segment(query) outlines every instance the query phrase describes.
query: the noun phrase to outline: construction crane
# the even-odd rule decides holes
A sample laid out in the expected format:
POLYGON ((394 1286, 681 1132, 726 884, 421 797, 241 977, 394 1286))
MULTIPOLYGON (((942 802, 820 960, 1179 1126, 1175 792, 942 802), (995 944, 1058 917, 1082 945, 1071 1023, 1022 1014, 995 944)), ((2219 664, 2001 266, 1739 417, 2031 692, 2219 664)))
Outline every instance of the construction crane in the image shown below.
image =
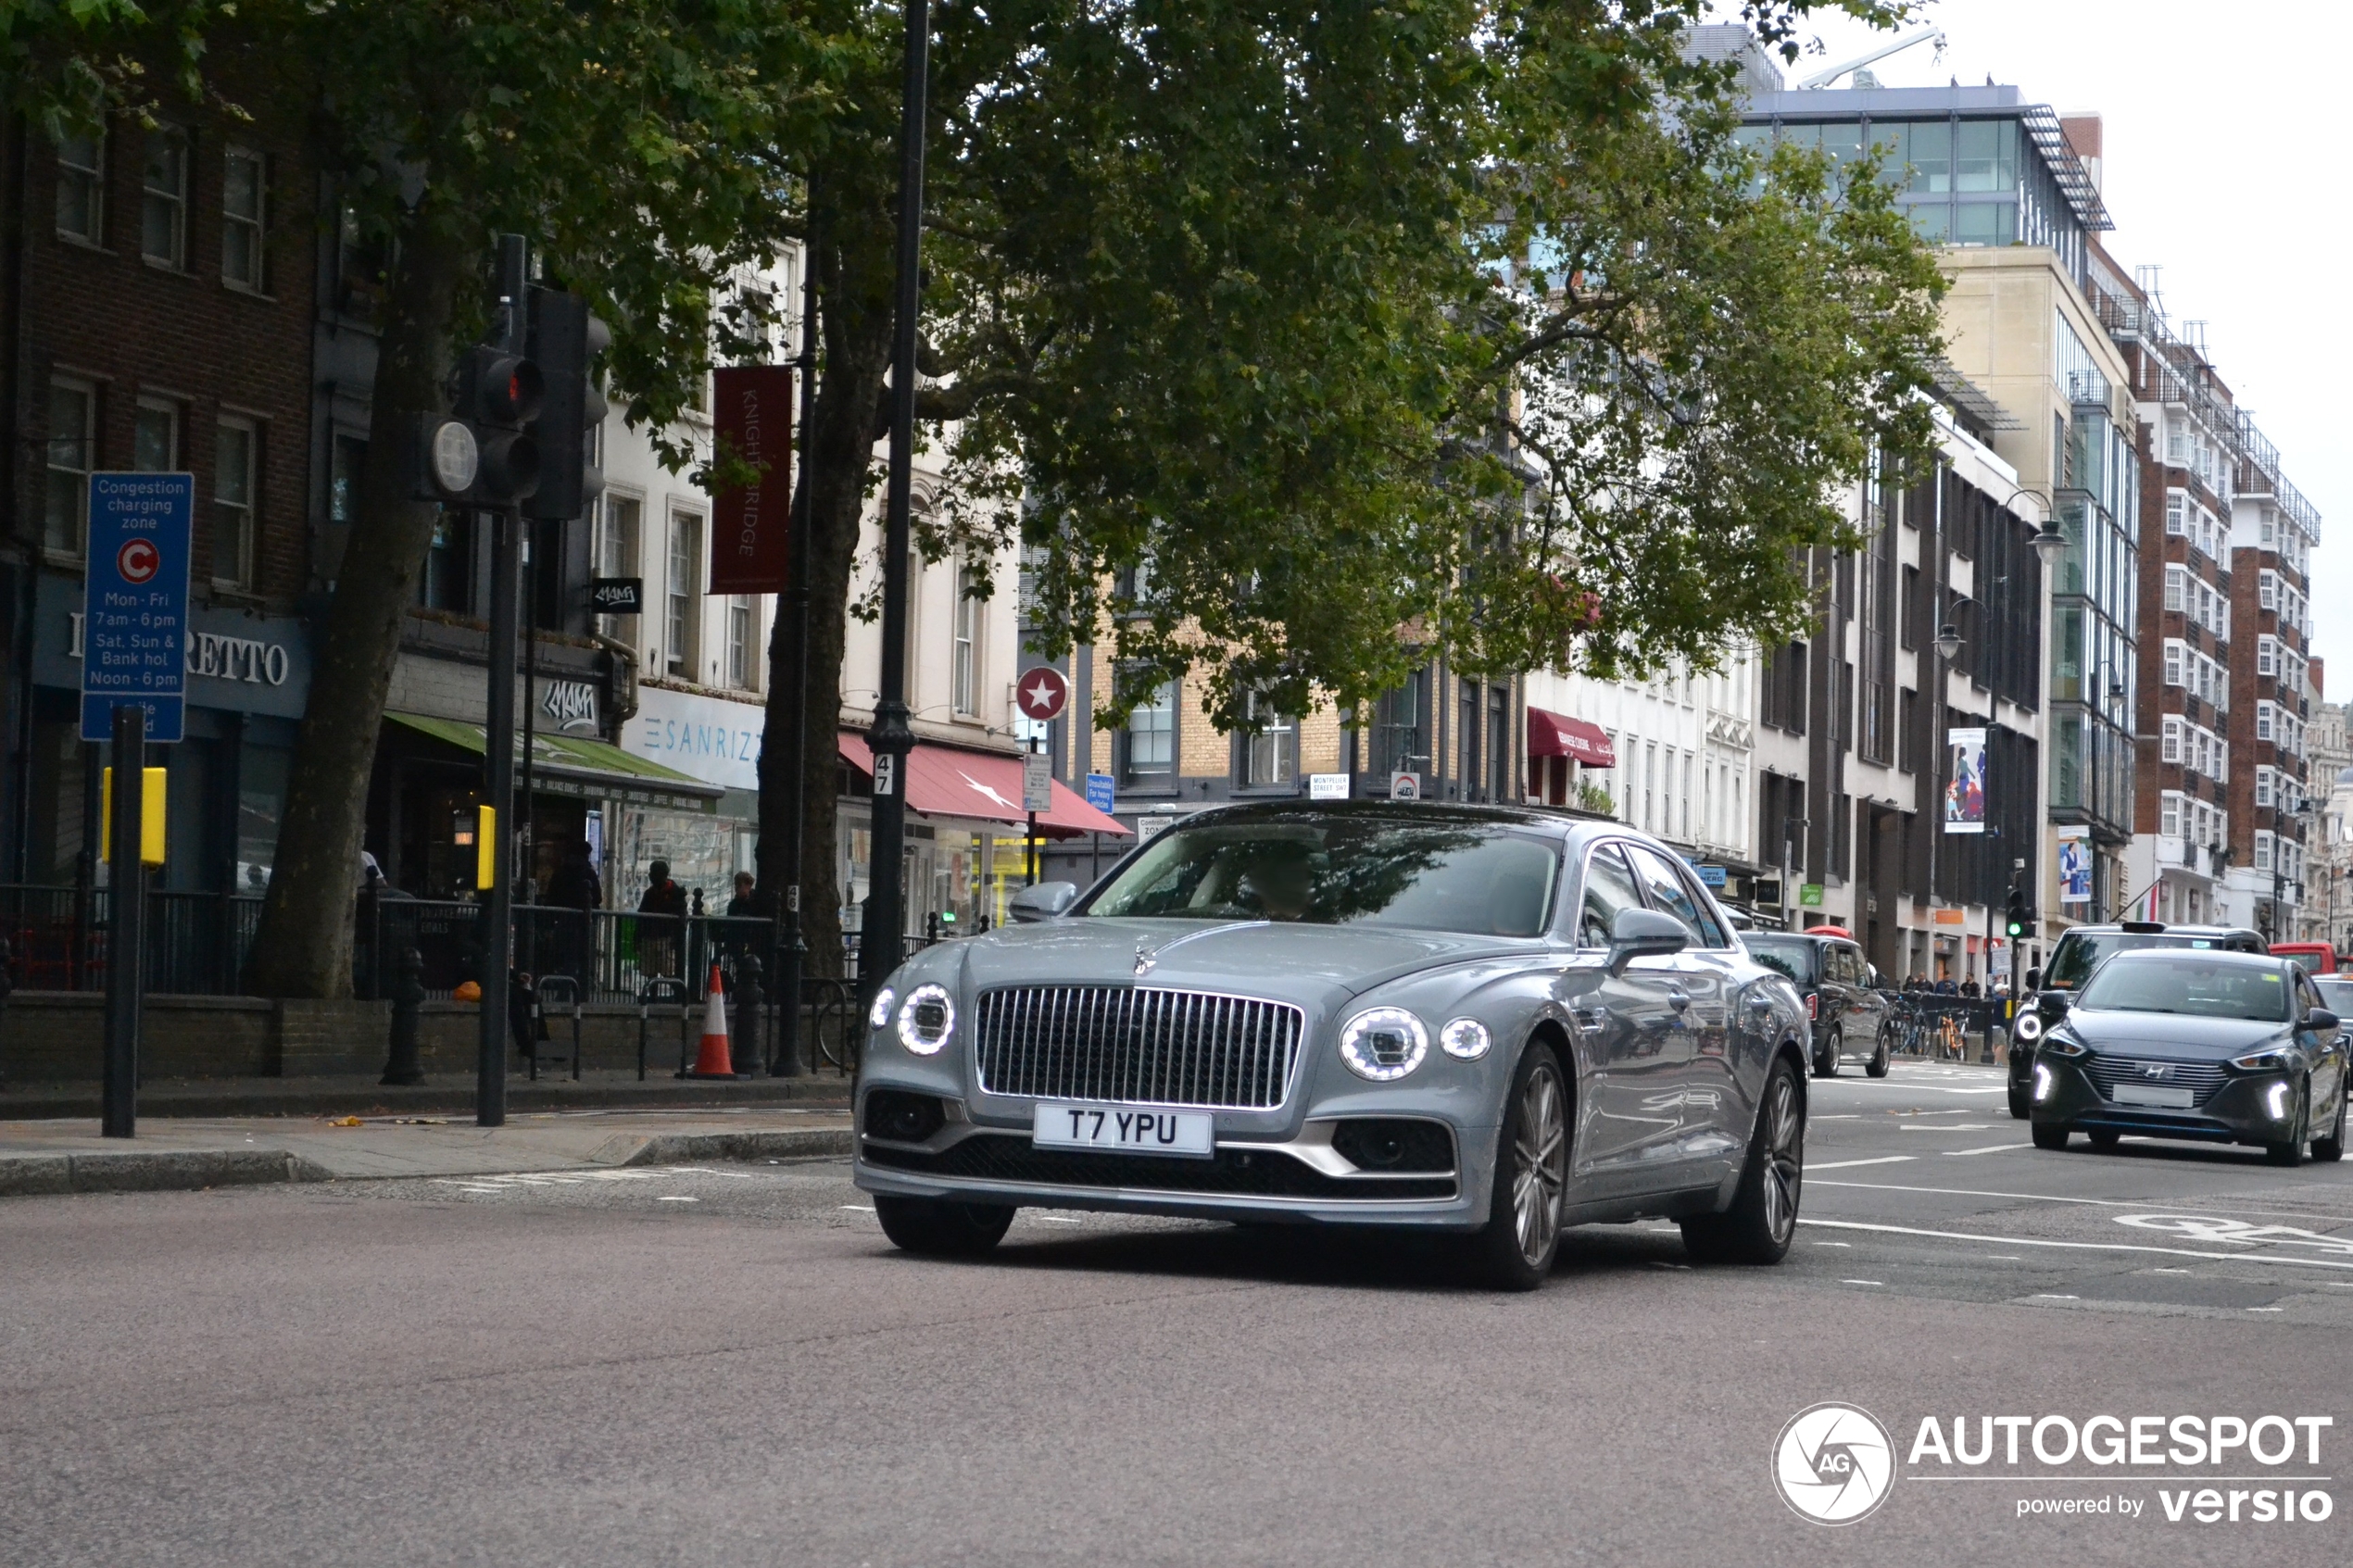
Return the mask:
POLYGON ((1825 88, 1837 80, 1923 42, 1932 42, 1939 59, 1946 45, 1946 37, 1941 29, 1931 26, 1916 30, 1886 44, 1874 50, 1809 76, 1795 84, 1797 90, 1818 90, 1825 88))

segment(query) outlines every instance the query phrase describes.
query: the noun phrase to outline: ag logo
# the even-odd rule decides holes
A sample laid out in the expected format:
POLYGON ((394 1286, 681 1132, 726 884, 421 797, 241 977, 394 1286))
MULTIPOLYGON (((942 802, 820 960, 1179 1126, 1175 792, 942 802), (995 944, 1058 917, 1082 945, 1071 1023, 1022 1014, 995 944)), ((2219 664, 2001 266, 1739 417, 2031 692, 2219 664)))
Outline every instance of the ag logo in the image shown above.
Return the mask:
POLYGON ((1894 1477, 1894 1442, 1886 1428, 1864 1410, 1842 1404, 1825 1402, 1805 1410, 1786 1423, 1775 1443, 1773 1457, 1775 1481, 1781 1496, 1793 1511, 1814 1523, 1834 1525, 1850 1524, 1868 1516, 1886 1499, 1894 1477))

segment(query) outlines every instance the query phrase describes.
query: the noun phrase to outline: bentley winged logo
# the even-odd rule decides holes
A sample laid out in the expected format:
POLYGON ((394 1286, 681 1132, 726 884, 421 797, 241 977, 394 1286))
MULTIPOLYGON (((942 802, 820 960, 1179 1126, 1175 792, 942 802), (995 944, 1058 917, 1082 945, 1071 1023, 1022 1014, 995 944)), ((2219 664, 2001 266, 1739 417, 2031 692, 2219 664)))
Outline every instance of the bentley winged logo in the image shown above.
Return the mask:
POLYGON ((1139 977, 1151 973, 1157 962, 1156 955, 1152 950, 1139 947, 1135 954, 1133 973, 1139 977))

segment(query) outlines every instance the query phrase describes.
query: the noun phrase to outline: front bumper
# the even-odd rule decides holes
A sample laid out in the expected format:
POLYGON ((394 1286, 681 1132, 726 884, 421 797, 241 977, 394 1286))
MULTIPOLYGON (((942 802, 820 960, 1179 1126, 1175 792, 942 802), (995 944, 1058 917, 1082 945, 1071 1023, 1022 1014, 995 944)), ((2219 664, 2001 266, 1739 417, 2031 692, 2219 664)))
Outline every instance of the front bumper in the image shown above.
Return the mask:
POLYGON ((945 1116, 937 1129, 916 1140, 892 1136, 871 1112, 876 1092, 939 1094, 936 1084, 868 1082, 862 1085, 853 1178, 861 1190, 914 1198, 1255 1222, 1400 1226, 1442 1231, 1476 1230, 1488 1217, 1497 1129, 1462 1123, 1394 1090, 1381 1097, 1378 1119, 1417 1123, 1443 1132, 1448 1148, 1393 1173, 1367 1170, 1334 1148, 1334 1133, 1344 1120, 1375 1114, 1360 1106, 1342 1116, 1309 1112, 1288 1132, 1269 1133, 1263 1114, 1214 1112, 1214 1154, 1208 1159, 1036 1147, 1027 1122, 996 1109, 978 1120, 963 1099, 938 1096, 945 1116))
MULTIPOLYGON (((2288 1077, 2282 1073, 2233 1073, 2200 1103, 2185 1110, 2121 1105, 2108 1100, 2084 1069, 2085 1059, 2068 1059, 2038 1051, 2033 1063, 2049 1073, 2050 1095, 2032 1100, 2031 1118, 2034 1123, 2066 1125, 2079 1131, 2101 1130, 2145 1136, 2259 1146, 2286 1139, 2292 1123, 2271 1114, 2271 1090, 2288 1077)), ((2295 1096, 2282 1097, 2293 1117, 2295 1096)))

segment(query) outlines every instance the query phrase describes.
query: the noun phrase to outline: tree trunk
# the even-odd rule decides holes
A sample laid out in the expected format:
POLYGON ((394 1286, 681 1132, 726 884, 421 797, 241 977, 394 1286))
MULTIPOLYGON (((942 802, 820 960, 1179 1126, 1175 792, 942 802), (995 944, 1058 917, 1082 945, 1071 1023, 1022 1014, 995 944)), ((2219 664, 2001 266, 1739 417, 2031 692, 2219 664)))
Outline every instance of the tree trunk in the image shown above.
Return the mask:
POLYGON ((253 951, 250 985, 262 996, 317 999, 349 995, 352 977, 352 920, 374 752, 403 628, 430 544, 438 508, 408 495, 402 456, 419 413, 443 408, 450 318, 468 248, 436 221, 431 196, 397 248, 373 383, 367 471, 333 598, 318 633, 308 709, 296 750, 275 859, 253 951))
MULTIPOLYGON (((814 228, 828 238, 816 248, 824 353, 816 411, 814 459, 800 482, 812 484, 808 565, 808 616, 802 821, 793 824, 785 783, 784 708, 776 695, 779 680, 791 680, 794 651, 772 641, 768 729, 762 750, 760 875, 764 888, 782 884, 782 846, 794 830, 801 834, 801 931, 809 949, 806 973, 837 978, 844 972, 837 797, 841 678, 849 589, 875 453, 875 420, 887 368, 891 336, 892 213, 862 209, 827 214, 814 228)), ((812 186, 812 207, 828 202, 822 176, 812 186)))

